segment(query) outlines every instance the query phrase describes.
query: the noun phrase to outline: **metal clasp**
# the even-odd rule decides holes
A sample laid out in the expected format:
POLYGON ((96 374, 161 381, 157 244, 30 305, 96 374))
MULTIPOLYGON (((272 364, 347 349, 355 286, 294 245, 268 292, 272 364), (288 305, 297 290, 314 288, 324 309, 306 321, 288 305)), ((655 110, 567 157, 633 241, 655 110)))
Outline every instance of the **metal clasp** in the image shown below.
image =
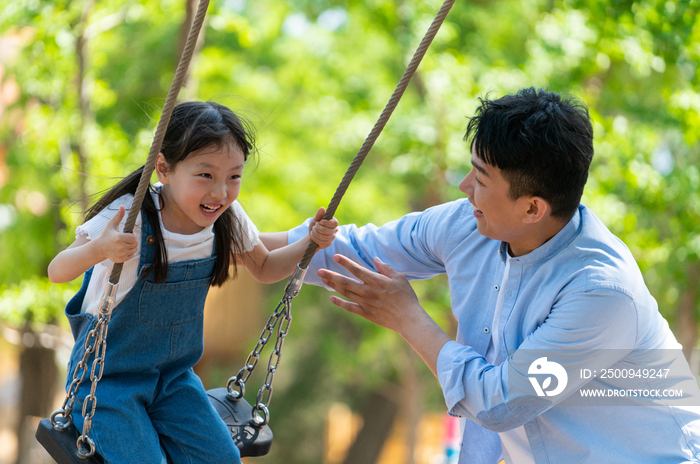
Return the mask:
POLYGON ((104 293, 101 299, 99 313, 104 315, 111 314, 112 309, 113 309, 119 284, 114 284, 108 281, 105 288, 104 293))
POLYGON ((303 284, 303 282, 307 269, 302 269, 297 265, 296 269, 289 282, 285 290, 285 294, 284 298, 291 300, 297 296, 303 284))

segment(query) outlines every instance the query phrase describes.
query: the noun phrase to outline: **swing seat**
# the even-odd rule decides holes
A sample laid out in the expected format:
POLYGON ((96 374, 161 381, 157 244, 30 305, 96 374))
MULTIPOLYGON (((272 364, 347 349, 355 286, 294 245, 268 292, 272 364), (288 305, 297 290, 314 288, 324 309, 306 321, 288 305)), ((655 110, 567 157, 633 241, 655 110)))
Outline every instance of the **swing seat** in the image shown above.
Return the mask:
POLYGON ((224 422, 234 442, 239 449, 242 457, 250 457, 266 455, 269 451, 272 443, 273 435, 271 429, 267 425, 260 427, 252 426, 253 408, 245 399, 233 400, 228 397, 228 391, 226 387, 206 391, 211 403, 224 422))
POLYGON ((78 456, 76 444, 79 435, 78 431, 73 424, 64 431, 59 431, 53 428, 50 419, 46 418, 41 420, 35 435, 37 440, 58 464, 103 464, 103 458, 96 453, 88 459, 84 459, 78 456))
MULTIPOLYGON (((251 425, 252 407, 245 399, 234 401, 228 398, 228 389, 224 387, 207 391, 210 402, 224 422, 234 443, 239 449, 242 457, 262 456, 269 452, 273 437, 272 431, 269 426, 257 427, 251 425)), ((59 431, 53 428, 50 419, 46 418, 41 420, 35 435, 37 440, 58 464, 104 464, 103 458, 96 453, 92 457, 85 459, 78 457, 76 443, 80 434, 73 424, 64 431, 59 431)), ((63 419, 57 417, 58 422, 63 419)))

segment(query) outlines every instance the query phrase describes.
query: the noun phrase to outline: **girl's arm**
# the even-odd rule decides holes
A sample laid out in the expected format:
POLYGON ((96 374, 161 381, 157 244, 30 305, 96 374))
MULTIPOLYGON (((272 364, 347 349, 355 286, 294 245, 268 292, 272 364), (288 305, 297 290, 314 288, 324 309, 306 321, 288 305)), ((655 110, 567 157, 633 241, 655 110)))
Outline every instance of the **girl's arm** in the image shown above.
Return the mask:
POLYGON ((55 283, 69 282, 78 277, 93 266, 107 259, 115 263, 124 262, 132 257, 138 250, 138 243, 136 237, 133 233, 126 234, 119 232, 119 225, 125 213, 125 206, 120 206, 119 212, 110 220, 102 234, 96 240, 91 240, 81 234, 69 247, 58 254, 48 266, 48 278, 55 283))
MULTIPOLYGON (((315 241, 319 245, 319 249, 327 248, 333 241, 339 222, 334 218, 330 220, 322 220, 326 209, 320 208, 316 214, 310 226, 310 232, 302 239, 294 243, 276 248, 271 251, 266 247, 266 240, 261 240, 252 251, 237 256, 256 280, 265 283, 272 283, 277 282, 291 275, 295 270, 311 240, 315 241)), ((276 243, 273 239, 272 246, 279 244, 279 238, 276 243)), ((284 240, 286 245, 286 233, 280 233, 285 235, 284 240)))
MULTIPOLYGON (((288 231, 282 231, 280 232, 274 232, 260 233, 259 236, 260 240, 264 245, 268 251, 272 251, 284 247, 288 245, 288 231)), ((317 222, 323 218, 317 214, 311 221, 309 226, 310 232, 317 222)), ((325 248, 328 246, 323 246, 321 248, 325 248)), ((336 228, 337 226, 337 220, 336 222, 336 228)))
POLYGON ((259 236, 260 240, 269 251, 272 251, 282 247, 287 246, 288 240, 287 231, 281 231, 283 232, 278 232, 260 233, 259 236))

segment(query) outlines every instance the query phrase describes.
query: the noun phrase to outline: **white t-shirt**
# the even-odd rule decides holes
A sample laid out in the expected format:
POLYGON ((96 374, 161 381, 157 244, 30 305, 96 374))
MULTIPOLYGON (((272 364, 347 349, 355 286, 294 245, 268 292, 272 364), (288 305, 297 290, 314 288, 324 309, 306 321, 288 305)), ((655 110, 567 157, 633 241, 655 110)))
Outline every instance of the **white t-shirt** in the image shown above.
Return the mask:
MULTIPOLYGON (((186 235, 169 232, 163 225, 160 211, 158 215, 169 263, 208 258, 212 255, 214 240, 213 225, 193 235, 186 235)), ((120 206, 124 206, 127 212, 120 224, 120 231, 123 229, 129 209, 134 198, 130 193, 114 201, 94 217, 76 229, 76 238, 81 235, 91 240, 100 236, 108 223, 117 213, 120 206)), ((99 305, 114 264, 109 259, 95 265, 82 306, 81 313, 98 314, 99 305)), ((142 225, 141 213, 138 214, 133 231, 137 239, 139 250, 133 257, 125 262, 121 274, 115 302, 115 306, 120 302, 137 281, 140 256, 142 225)), ((246 252, 251 251, 259 242, 259 232, 238 202, 234 201, 231 208, 239 220, 243 234, 242 250, 246 252)), ((156 183, 150 193, 158 210, 160 210, 159 194, 161 184, 156 183)))
MULTIPOLYGON (((534 464, 534 456, 523 425, 507 431, 499 433, 501 441, 504 460, 506 464, 534 464)), ((487 349, 486 358, 489 363, 495 365, 500 365, 504 360, 505 353, 500 353, 500 348, 502 339, 502 335, 499 330, 499 322, 501 317, 503 302, 506 291, 506 285, 508 281, 508 275, 510 268, 511 259, 507 246, 505 250, 506 262, 504 273, 500 287, 493 319, 492 324, 492 339, 487 349)))

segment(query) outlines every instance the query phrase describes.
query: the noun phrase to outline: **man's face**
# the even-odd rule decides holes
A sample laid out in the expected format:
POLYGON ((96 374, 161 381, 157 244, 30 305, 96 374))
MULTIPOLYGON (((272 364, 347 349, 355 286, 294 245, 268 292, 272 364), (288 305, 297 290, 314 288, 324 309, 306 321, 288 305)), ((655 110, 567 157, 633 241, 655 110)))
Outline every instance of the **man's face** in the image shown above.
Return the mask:
POLYGON ((472 146, 472 169, 459 185, 459 189, 468 196, 471 203, 475 208, 473 213, 477 220, 478 231, 484 236, 512 244, 522 239, 524 223, 523 218, 527 208, 525 196, 513 201, 509 194, 509 184, 503 177, 499 168, 488 164, 477 157, 472 146))

